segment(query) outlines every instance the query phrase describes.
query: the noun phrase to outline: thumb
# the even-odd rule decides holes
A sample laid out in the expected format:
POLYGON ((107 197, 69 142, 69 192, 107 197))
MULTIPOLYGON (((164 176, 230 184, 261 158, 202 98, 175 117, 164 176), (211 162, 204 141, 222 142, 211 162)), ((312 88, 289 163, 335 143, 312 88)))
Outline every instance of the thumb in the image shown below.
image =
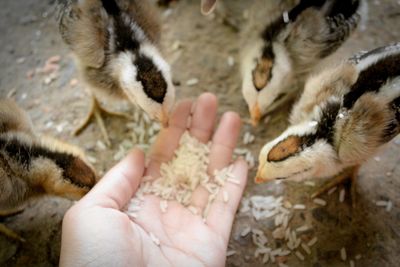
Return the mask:
POLYGON ((82 205, 99 206, 107 208, 122 209, 132 197, 137 190, 144 173, 145 165, 145 161, 143 152, 139 150, 132 150, 125 158, 111 169, 99 182, 78 204, 82 205))

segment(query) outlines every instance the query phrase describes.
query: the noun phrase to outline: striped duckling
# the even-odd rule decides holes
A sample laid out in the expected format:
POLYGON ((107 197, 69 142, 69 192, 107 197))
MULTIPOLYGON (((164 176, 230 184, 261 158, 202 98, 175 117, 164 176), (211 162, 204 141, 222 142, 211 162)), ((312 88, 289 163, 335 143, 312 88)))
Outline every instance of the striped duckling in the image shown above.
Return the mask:
POLYGON ((292 111, 290 120, 291 124, 280 136, 265 145, 260 152, 258 172, 255 179, 256 183, 260 183, 278 179, 301 180, 311 178, 335 177, 325 186, 313 195, 316 196, 348 178, 355 178, 360 165, 370 158, 384 145, 394 138, 400 131, 400 43, 376 49, 356 56, 336 67, 330 68, 311 78, 307 81, 304 92, 292 111))
POLYGON ((300 93, 299 89, 304 87, 304 83, 307 77, 319 63, 341 47, 358 25, 362 14, 366 6, 366 0, 303 0, 299 1, 287 0, 275 0, 271 1, 256 1, 251 17, 252 21, 242 35, 244 40, 241 65, 242 79, 242 92, 249 109, 253 124, 257 125, 262 116, 272 111, 282 104, 300 93))

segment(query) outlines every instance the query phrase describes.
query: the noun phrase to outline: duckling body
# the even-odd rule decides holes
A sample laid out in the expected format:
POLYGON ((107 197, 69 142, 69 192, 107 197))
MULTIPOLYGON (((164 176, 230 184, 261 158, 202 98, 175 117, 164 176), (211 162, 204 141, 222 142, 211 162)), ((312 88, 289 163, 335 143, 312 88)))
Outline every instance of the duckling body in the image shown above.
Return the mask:
POLYGON ((255 1, 254 13, 259 15, 249 15, 255 18, 244 34, 245 43, 242 58, 242 91, 249 108, 253 123, 257 124, 261 117, 295 96, 299 93, 299 88, 303 88, 305 80, 315 66, 338 49, 356 28, 365 9, 365 0, 348 0, 344 1, 334 0, 302 0, 295 1, 255 1))
POLYGON ((32 128, 32 124, 27 114, 21 109, 11 100, 0 100, 0 211, 5 214, 19 208, 30 199, 46 195, 54 195, 76 200, 85 195, 96 182, 97 178, 94 170, 86 160, 82 151, 78 148, 51 138, 38 135, 32 128))
MULTIPOLYGON (((126 99, 142 108, 151 118, 160 120, 165 123, 168 119, 168 114, 174 102, 175 91, 172 81, 169 65, 163 58, 159 50, 160 26, 157 13, 148 1, 130 0, 60 0, 60 6, 59 27, 62 38, 75 55, 79 70, 91 90, 95 99, 99 97, 104 99, 119 100, 126 99)), ((97 99, 93 104, 92 113, 95 108, 100 109, 97 99)))
MULTIPOLYGON (((292 111, 291 118, 291 126, 277 138, 264 146, 260 153, 259 161, 260 163, 256 180, 258 183, 278 179, 286 179, 301 180, 313 177, 318 178, 337 176, 342 172, 347 172, 349 176, 355 177, 359 166, 372 156, 384 145, 400 133, 400 64, 400 44, 396 44, 376 49, 353 58, 338 66, 324 71, 308 80, 304 92, 292 111)), ((326 190, 326 187, 317 194, 326 190)), ((346 179, 342 176, 339 180, 346 179)))

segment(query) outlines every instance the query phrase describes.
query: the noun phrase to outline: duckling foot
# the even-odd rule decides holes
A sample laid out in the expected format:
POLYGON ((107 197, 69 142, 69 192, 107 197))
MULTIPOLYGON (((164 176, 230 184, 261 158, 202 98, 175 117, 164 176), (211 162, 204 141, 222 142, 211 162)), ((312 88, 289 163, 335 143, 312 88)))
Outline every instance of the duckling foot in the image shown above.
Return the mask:
POLYGON ((311 198, 315 198, 319 196, 340 184, 343 184, 346 180, 350 179, 351 181, 351 192, 352 206, 355 207, 356 205, 356 179, 358 175, 359 166, 355 166, 357 167, 352 167, 345 170, 341 173, 338 175, 334 177, 315 192, 311 195, 311 198))
POLYGON ((89 125, 94 117, 96 121, 99 126, 104 139, 107 145, 108 146, 112 145, 111 144, 108 133, 105 127, 104 121, 102 117, 102 113, 103 114, 110 116, 116 116, 121 117, 127 119, 132 119, 132 117, 127 114, 118 112, 110 111, 101 106, 98 101, 95 97, 92 97, 91 109, 90 110, 86 117, 80 125, 75 129, 73 133, 74 135, 78 135, 89 125))
POLYGON ((12 238, 10 239, 16 240, 21 242, 25 242, 25 239, 21 237, 16 233, 12 230, 8 228, 8 227, 1 223, 0 224, 0 233, 1 233, 7 237, 12 238))

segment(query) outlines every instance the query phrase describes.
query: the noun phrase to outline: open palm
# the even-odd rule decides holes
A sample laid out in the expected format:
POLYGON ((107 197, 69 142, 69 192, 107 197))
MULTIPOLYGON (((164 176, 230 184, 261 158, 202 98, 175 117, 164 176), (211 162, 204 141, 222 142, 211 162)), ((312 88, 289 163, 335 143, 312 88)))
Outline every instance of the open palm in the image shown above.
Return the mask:
MULTIPOLYGON (((217 108, 216 97, 210 94, 203 94, 194 104, 190 101, 182 101, 172 114, 169 127, 161 131, 149 157, 148 168, 144 167, 144 155, 139 151, 134 151, 123 161, 112 169, 91 192, 76 205, 67 212, 63 225, 63 233, 62 250, 60 264, 67 266, 87 265, 140 266, 223 266, 232 224, 247 178, 247 165, 241 160, 235 162, 234 173, 241 185, 227 183, 223 189, 228 192, 230 199, 226 204, 219 194, 211 207, 205 223, 200 215, 196 215, 175 201, 168 201, 168 212, 162 213, 160 209, 160 198, 147 194, 136 219, 132 220, 120 210, 127 204, 137 189, 142 177, 148 175, 158 177, 160 164, 171 160, 180 138, 184 131, 189 130, 192 136, 205 143, 212 140, 209 171, 211 173, 216 169, 221 169, 230 164, 232 155, 240 131, 240 118, 234 113, 225 113, 216 131, 214 132, 217 108), (152 241, 152 234, 160 240, 159 246, 152 241), (188 129, 186 124, 191 115, 191 122, 188 129)), ((208 192, 200 186, 193 194, 191 205, 201 214, 207 204, 208 192)))

